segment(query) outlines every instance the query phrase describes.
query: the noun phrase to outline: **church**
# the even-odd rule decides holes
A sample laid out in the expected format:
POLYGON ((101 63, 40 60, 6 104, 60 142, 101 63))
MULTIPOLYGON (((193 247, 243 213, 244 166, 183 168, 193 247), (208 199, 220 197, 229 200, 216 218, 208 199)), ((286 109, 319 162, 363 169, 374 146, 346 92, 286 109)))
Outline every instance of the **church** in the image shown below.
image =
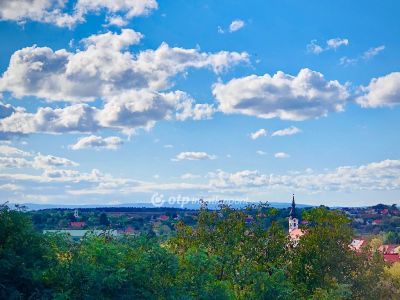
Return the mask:
POLYGON ((294 194, 293 193, 292 203, 290 212, 289 217, 289 236, 294 245, 297 245, 300 239, 304 234, 304 232, 300 229, 299 228, 299 221, 297 217, 296 219, 296 211, 294 194))

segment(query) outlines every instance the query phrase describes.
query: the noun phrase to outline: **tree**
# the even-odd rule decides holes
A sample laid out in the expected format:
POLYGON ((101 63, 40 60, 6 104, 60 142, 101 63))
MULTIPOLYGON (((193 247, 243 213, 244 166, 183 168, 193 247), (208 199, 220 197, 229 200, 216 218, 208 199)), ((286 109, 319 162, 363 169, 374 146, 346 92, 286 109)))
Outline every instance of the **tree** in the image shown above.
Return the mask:
POLYGON ((307 220, 309 225, 303 229, 306 233, 300 240, 298 246, 293 248, 290 254, 291 255, 290 272, 292 282, 296 283, 304 297, 311 297, 317 289, 322 289, 328 291, 335 289, 342 284, 350 284, 349 279, 354 263, 354 254, 349 247, 352 237, 352 230, 350 226, 349 220, 343 213, 336 211, 331 211, 322 207, 312 209, 304 212, 303 219, 307 220))
POLYGON ((47 246, 47 240, 43 235, 34 231, 30 220, 26 214, 21 211, 11 210, 7 205, 0 205, 0 299, 7 299, 32 298, 46 298, 46 287, 42 280, 44 270, 48 267, 45 257, 50 254, 50 250, 47 246))
POLYGON ((103 211, 100 215, 99 220, 100 225, 105 226, 109 226, 110 224, 110 222, 108 218, 106 213, 104 212, 103 211))

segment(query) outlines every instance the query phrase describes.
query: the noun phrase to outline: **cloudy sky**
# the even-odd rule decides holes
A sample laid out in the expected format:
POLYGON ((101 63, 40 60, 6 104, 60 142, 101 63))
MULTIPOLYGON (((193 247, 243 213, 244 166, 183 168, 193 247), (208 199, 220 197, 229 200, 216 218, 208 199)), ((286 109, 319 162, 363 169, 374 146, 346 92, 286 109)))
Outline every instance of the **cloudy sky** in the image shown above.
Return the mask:
POLYGON ((155 193, 165 199, 182 196, 193 198, 287 202, 295 192, 300 203, 335 205, 365 205, 379 203, 400 203, 400 34, 399 3, 387 0, 364 1, 362 5, 348 1, 265 1, 59 0, 0 0, 0 193, 2 201, 69 204, 108 204, 150 202, 155 193))

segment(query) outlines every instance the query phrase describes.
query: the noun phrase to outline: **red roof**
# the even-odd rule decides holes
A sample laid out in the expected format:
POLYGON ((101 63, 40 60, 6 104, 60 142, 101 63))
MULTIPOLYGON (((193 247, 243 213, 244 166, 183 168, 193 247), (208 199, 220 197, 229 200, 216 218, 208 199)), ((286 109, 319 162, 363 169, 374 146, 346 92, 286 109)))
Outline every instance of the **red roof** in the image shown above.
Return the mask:
POLYGON ((378 225, 382 224, 382 220, 375 220, 371 223, 374 225, 378 225))
POLYGON ((128 226, 125 230, 124 233, 128 234, 132 234, 136 232, 135 231, 133 227, 132 226, 128 226))
POLYGON ((381 245, 378 250, 384 254, 399 254, 395 251, 398 251, 398 248, 400 248, 400 245, 392 244, 387 244, 385 245, 381 245))
POLYGON ((87 224, 84 222, 70 222, 70 226, 76 228, 81 228, 85 226, 87 224))
POLYGON ((170 218, 166 215, 161 215, 159 218, 160 220, 165 221, 169 219, 170 218))
POLYGON ((384 261, 390 263, 400 262, 400 258, 399 254, 384 254, 384 261))

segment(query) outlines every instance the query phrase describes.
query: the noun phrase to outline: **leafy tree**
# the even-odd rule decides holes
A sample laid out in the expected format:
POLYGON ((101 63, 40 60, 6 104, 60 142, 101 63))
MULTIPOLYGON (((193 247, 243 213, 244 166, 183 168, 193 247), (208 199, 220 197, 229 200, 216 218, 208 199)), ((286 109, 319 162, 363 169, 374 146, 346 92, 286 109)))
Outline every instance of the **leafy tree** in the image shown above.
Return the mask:
POLYGON ((104 212, 100 214, 99 221, 100 225, 105 226, 109 226, 110 224, 110 222, 108 218, 106 212, 105 214, 104 212))
POLYGON ((0 207, 0 299, 7 299, 34 298, 46 298, 46 287, 43 283, 43 272, 47 267, 45 257, 48 253, 45 237, 39 233, 35 232, 27 215, 17 210, 12 210, 5 204, 0 207))
POLYGON ((328 294, 342 284, 349 284, 349 276, 352 270, 354 262, 354 254, 349 247, 352 237, 352 230, 349 224, 349 220, 343 213, 335 211, 331 211, 323 207, 305 211, 302 218, 307 220, 309 225, 303 229, 306 233, 300 240, 298 246, 293 248, 291 252, 290 274, 292 282, 296 283, 297 287, 305 298, 312 296, 317 289, 325 290, 328 294))

